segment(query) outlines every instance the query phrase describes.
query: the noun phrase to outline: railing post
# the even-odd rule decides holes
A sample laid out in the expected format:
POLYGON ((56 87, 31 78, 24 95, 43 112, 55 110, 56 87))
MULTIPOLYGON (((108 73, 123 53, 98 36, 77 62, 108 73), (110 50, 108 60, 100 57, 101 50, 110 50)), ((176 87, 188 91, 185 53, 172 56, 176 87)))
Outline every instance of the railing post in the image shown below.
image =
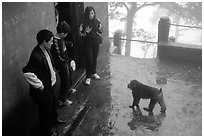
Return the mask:
POLYGON ((117 31, 116 31, 114 35, 114 45, 118 47, 118 54, 121 54, 121 32, 117 31))
POLYGON ((161 17, 158 24, 158 43, 163 42, 169 43, 168 42, 169 35, 170 25, 170 21, 169 17, 161 17))

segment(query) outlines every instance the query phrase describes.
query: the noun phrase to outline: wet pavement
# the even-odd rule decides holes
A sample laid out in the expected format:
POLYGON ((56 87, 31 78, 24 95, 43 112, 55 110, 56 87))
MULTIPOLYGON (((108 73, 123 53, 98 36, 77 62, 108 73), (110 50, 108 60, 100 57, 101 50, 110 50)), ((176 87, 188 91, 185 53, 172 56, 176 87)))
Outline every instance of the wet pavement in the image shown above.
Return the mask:
POLYGON ((153 136, 181 136, 185 135, 187 136, 202 135, 202 66, 197 64, 154 59, 140 59, 113 54, 110 54, 110 62, 107 55, 99 59, 99 75, 103 78, 100 80, 92 80, 91 86, 87 87, 82 83, 77 87, 78 92, 85 94, 91 106, 85 117, 75 130, 73 135, 78 136, 153 136), (133 110, 128 107, 133 101, 131 92, 127 87, 127 85, 131 79, 136 79, 141 82, 148 85, 159 88, 162 88, 167 107, 167 111, 166 114, 161 114, 158 103, 155 107, 153 116, 141 108, 148 106, 149 100, 140 100, 141 113, 139 110, 133 110))

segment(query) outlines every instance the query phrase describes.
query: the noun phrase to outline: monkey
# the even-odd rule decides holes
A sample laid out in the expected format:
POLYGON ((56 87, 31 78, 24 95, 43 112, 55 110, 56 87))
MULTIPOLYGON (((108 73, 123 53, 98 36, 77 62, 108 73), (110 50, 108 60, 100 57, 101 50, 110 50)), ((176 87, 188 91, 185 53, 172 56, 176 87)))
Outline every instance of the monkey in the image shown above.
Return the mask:
POLYGON ((136 109, 140 109, 139 103, 141 98, 144 99, 150 99, 149 107, 142 108, 146 111, 150 112, 154 112, 153 111, 154 108, 157 103, 160 105, 161 109, 160 113, 165 113, 166 111, 166 105, 163 96, 162 88, 159 89, 143 84, 140 82, 136 80, 131 80, 129 84, 127 86, 131 91, 132 89, 133 102, 131 106, 128 107, 135 109, 134 108, 135 105, 138 108, 136 109))

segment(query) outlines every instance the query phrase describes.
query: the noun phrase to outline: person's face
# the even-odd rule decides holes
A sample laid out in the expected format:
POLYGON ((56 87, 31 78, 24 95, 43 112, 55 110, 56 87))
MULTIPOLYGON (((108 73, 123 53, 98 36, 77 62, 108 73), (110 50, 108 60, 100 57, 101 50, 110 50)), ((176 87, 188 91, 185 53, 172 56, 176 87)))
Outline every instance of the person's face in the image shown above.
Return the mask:
POLYGON ((50 49, 50 48, 53 43, 53 37, 51 37, 51 38, 48 42, 44 42, 45 47, 50 49))
POLYGON ((89 18, 91 21, 94 17, 94 15, 95 15, 93 10, 91 10, 89 14, 89 18))

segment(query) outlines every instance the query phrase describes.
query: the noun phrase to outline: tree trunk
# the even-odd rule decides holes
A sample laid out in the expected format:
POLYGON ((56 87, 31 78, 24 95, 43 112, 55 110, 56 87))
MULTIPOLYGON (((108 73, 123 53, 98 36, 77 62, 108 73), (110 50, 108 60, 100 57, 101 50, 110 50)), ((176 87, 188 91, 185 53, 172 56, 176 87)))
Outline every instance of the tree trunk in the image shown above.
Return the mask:
MULTIPOLYGON (((179 35, 179 26, 176 26, 175 33, 175 43, 178 39, 179 35)), ((180 16, 176 15, 176 24, 179 24, 180 22, 180 16)))
MULTIPOLYGON (((134 19, 135 15, 137 11, 137 4, 132 4, 132 6, 127 14, 126 29, 126 39, 131 40, 132 38, 132 33, 133 33, 132 31, 134 19)), ((131 48, 131 41, 126 41, 125 51, 125 55, 128 56, 130 56, 131 48)))

